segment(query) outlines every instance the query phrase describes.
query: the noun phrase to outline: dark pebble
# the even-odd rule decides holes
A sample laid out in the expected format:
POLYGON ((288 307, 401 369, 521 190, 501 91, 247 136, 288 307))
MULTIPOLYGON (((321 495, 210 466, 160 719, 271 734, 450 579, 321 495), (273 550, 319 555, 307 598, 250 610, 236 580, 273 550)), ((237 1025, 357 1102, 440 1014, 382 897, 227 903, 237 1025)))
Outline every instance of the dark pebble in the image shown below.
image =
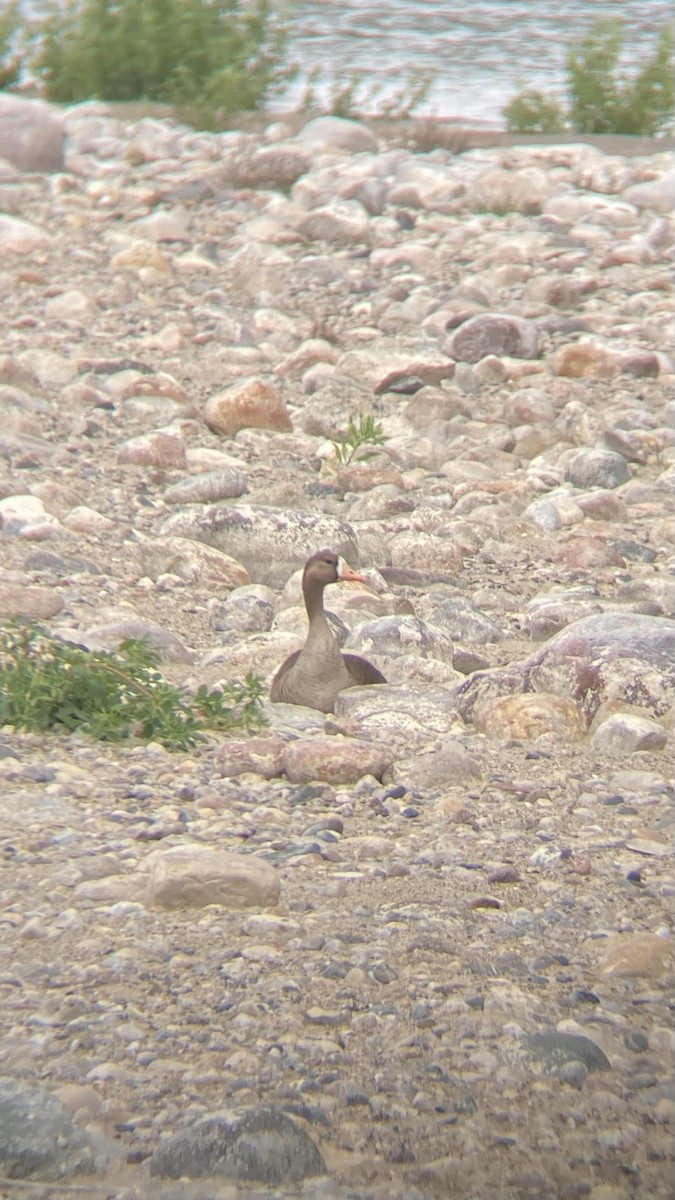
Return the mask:
POLYGON ((638 1030, 629 1030, 624 1037, 624 1046, 635 1053, 642 1053, 648 1050, 649 1046, 648 1039, 642 1031, 638 1030))
POLYGON ((572 1002, 575 1004, 594 1004, 596 1005, 600 1003, 599 997, 592 991, 582 988, 576 988, 572 994, 572 1002))
POLYGON ((412 806, 406 806, 401 810, 401 814, 404 818, 409 819, 413 819, 419 816, 419 811, 416 807, 412 806))
POLYGON ((407 789, 402 785, 397 785, 387 789, 381 798, 384 800, 391 799, 401 799, 406 795, 407 789))

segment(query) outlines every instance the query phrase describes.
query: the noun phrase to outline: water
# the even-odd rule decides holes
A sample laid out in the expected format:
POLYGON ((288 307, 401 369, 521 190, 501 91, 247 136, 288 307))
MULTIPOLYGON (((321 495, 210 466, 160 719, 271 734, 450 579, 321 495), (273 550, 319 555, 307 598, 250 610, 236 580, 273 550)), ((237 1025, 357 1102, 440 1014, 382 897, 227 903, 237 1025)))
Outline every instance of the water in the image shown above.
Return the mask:
POLYGON ((570 40, 585 32, 596 18, 622 17, 629 51, 628 65, 653 44, 654 31, 675 20, 675 0, 577 0, 548 4, 540 0, 463 0, 314 0, 296 0, 291 56, 300 64, 301 74, 276 108, 288 108, 301 99, 308 75, 318 67, 323 75, 315 91, 324 102, 329 93, 331 78, 339 80, 358 70, 381 83, 386 95, 402 87, 411 69, 430 70, 437 74, 431 92, 416 113, 459 118, 474 125, 503 126, 501 110, 522 83, 560 94, 565 75, 565 52, 570 40))

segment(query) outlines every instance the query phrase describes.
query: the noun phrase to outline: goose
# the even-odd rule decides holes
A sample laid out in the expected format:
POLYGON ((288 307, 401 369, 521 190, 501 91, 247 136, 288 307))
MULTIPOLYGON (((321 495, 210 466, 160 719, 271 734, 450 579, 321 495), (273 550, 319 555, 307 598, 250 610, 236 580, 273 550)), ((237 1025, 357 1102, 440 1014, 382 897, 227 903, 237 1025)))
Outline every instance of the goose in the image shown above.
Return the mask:
POLYGON ((302 590, 309 621, 309 627, 304 646, 290 655, 282 664, 273 679, 270 690, 270 700, 312 707, 326 713, 333 712, 336 694, 351 687, 386 683, 385 679, 379 670, 364 658, 350 653, 342 652, 330 628, 323 606, 323 595, 326 585, 343 581, 365 582, 363 577, 351 569, 345 561, 331 550, 321 550, 311 556, 305 564, 302 581, 302 590))

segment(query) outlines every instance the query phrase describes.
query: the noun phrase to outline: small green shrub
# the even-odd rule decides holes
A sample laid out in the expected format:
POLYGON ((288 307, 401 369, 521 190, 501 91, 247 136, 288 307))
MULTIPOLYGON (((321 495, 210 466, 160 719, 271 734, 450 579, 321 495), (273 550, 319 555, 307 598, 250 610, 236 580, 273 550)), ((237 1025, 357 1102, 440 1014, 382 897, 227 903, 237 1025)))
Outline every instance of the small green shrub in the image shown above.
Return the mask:
POLYGON ((567 85, 566 106, 560 105, 557 100, 531 88, 521 89, 503 111, 508 129, 516 133, 553 133, 568 128, 579 134, 627 134, 652 136, 669 128, 675 112, 675 41, 672 27, 666 27, 659 33, 652 55, 637 72, 629 74, 620 68, 625 37, 621 21, 615 20, 597 20, 578 44, 572 44, 567 51, 567 85))
POLYGON ((528 87, 523 89, 515 95, 503 111, 509 130, 522 134, 551 133, 561 132, 565 125, 565 115, 561 105, 554 97, 548 97, 540 90, 528 87))
POLYGON ((108 101, 151 101, 175 105, 202 128, 223 128, 232 112, 259 108, 273 91, 291 77, 294 70, 283 63, 288 31, 280 9, 274 8, 271 0, 138 0, 38 0, 33 22, 33 52, 29 63, 43 86, 47 99, 67 104, 93 98, 108 101))
POLYGON ((145 639, 126 639, 116 653, 94 652, 53 637, 38 624, 15 622, 0 627, 0 723, 39 733, 56 727, 71 731, 80 730, 100 740, 117 741, 133 736, 154 740, 173 750, 185 750, 204 739, 203 729, 251 729, 265 722, 259 705, 264 686, 259 678, 249 674, 243 683, 233 682, 221 690, 210 691, 202 685, 189 700, 179 688, 165 681, 157 670, 158 655, 145 639))
POLYGON ((385 440, 381 424, 370 414, 363 414, 358 416, 358 425, 350 415, 346 436, 333 440, 334 454, 334 463, 337 469, 350 465, 357 458, 362 461, 366 461, 374 456, 375 451, 368 451, 363 448, 369 445, 379 446, 383 444, 385 440))

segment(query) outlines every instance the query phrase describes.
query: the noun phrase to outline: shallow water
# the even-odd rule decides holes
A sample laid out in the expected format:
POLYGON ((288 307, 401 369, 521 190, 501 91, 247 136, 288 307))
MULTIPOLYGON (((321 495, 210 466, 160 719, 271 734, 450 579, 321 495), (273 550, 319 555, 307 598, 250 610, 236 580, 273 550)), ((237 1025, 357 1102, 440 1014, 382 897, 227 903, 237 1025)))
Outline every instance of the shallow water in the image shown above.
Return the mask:
POLYGON ((654 31, 675 19, 675 4, 668 0, 568 0, 564 4, 546 5, 535 0, 480 0, 475 4, 449 0, 301 0, 294 12, 291 54, 300 67, 300 75, 277 108, 301 100, 309 73, 320 69, 321 78, 314 87, 321 100, 330 93, 330 79, 341 80, 357 70, 382 84, 384 96, 401 88, 412 69, 435 72, 435 82, 419 114, 464 118, 474 124, 502 125, 501 109, 522 82, 559 92, 563 82, 566 48, 572 38, 583 33, 596 18, 622 17, 627 31, 628 67, 637 53, 653 44, 654 31))

